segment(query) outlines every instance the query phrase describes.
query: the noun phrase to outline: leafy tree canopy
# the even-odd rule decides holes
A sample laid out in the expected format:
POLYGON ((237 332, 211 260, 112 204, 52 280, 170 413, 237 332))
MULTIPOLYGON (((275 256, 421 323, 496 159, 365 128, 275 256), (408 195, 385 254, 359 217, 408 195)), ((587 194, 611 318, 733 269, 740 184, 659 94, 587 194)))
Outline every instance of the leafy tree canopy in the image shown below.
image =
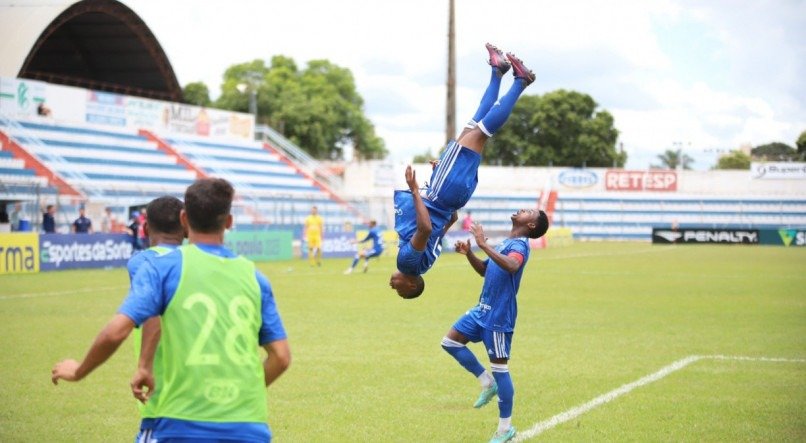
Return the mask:
POLYGON ((186 103, 193 105, 207 107, 212 103, 207 85, 202 82, 190 82, 183 89, 183 97, 186 103))
POLYGON ((542 165, 604 167, 625 165, 626 153, 615 150, 618 131, 614 126, 614 120, 611 114, 605 110, 597 110, 598 105, 589 95, 575 91, 557 90, 541 96, 533 95, 521 97, 504 127, 486 145, 483 163, 491 164, 538 166, 542 165))
POLYGON ((690 170, 694 160, 688 155, 683 152, 681 148, 676 150, 666 150, 663 154, 659 154, 657 157, 660 162, 660 165, 651 165, 651 168, 664 169, 678 169, 678 167, 686 170, 690 170))
POLYGON ((714 169, 725 170, 730 169, 749 170, 751 165, 751 157, 739 150, 735 150, 721 157, 720 157, 714 169))
POLYGON ((261 60, 233 65, 226 70, 221 95, 216 103, 221 108, 247 112, 250 92, 257 92, 257 122, 270 125, 314 157, 332 159, 343 158, 344 148, 351 145, 357 158, 383 158, 387 153, 383 140, 375 134, 374 126, 363 113, 363 100, 356 90, 355 83, 351 72, 326 60, 311 60, 305 69, 299 69, 293 59, 280 55, 272 57, 270 65, 261 60))
POLYGON ((784 143, 778 142, 767 143, 756 147, 751 150, 751 154, 753 157, 771 161, 780 160, 793 160, 797 159, 797 151, 792 147, 784 143))

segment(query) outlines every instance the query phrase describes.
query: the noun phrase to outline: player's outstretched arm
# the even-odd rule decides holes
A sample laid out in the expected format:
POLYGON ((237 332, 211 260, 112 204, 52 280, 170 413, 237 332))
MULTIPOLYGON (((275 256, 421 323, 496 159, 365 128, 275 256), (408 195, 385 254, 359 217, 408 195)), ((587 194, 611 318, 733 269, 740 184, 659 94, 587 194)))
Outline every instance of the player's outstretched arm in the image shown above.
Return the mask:
POLYGON ((103 363, 116 351, 119 346, 128 336, 135 325, 130 318, 122 314, 116 314, 98 335, 84 359, 81 363, 71 359, 65 360, 56 364, 52 370, 52 384, 58 384, 58 380, 79 381, 103 363))
POLYGON ((484 234, 483 228, 481 224, 475 223, 471 225, 471 231, 478 246, 486 253, 488 257, 505 270, 510 273, 516 273, 522 264, 522 262, 512 257, 504 255, 498 252, 493 248, 487 244, 487 240, 484 234))
POLYGON ((479 275, 484 276, 486 272, 486 266, 485 262, 479 259, 473 252, 470 243, 469 239, 465 242, 457 241, 455 245, 455 250, 456 252, 466 256, 467 259, 471 266, 479 275))
POLYGON ((137 368, 130 384, 133 396, 144 404, 153 392, 155 388, 155 383, 153 373, 153 361, 155 352, 158 345, 161 334, 161 325, 160 318, 156 316, 148 319, 142 326, 142 335, 140 355, 137 368))
POLYGON ((287 339, 281 339, 263 345, 268 355, 263 364, 264 368, 264 382, 267 387, 283 374, 291 364, 291 354, 289 345, 287 339))
POLYGON ((424 251, 432 231, 432 225, 428 211, 423 202, 419 192, 419 187, 416 180, 416 174, 410 164, 406 170, 406 181, 413 196, 416 214, 417 231, 410 241, 415 249, 419 251, 424 251))

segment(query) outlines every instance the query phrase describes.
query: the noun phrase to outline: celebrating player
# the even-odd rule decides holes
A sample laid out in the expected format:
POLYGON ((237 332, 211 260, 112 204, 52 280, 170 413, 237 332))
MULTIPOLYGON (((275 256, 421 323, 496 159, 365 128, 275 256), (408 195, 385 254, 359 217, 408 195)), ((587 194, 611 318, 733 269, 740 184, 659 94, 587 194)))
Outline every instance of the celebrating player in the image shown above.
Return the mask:
POLYGON ((457 218, 456 211, 465 205, 475 190, 478 181, 477 172, 485 142, 502 127, 524 89, 535 80, 535 75, 513 54, 507 53, 505 58, 500 50, 488 43, 489 63, 492 69, 491 78, 478 109, 456 140, 449 143, 433 170, 429 186, 420 192, 415 173, 410 165, 405 172, 408 191, 395 191, 395 228, 399 236, 399 250, 397 258, 397 269, 390 278, 390 286, 403 298, 416 298, 423 292, 425 283, 421 275, 429 270, 440 254, 442 238, 457 218), (498 95, 502 76, 512 67, 515 79, 509 91, 499 99, 498 95))
POLYGON ((483 390, 473 407, 479 408, 485 405, 497 394, 499 399, 499 425, 490 443, 506 442, 513 438, 516 432, 511 423, 514 393, 514 388, 508 368, 512 338, 517 314, 517 294, 525 265, 528 260, 530 250, 527 238, 539 238, 547 231, 549 223, 544 211, 523 209, 512 215, 512 227, 509 237, 495 249, 488 245, 481 224, 471 225, 471 231, 479 248, 487 254, 488 258, 482 261, 471 251, 470 240, 455 243, 456 251, 466 256, 470 265, 484 280, 478 304, 459 318, 442 340, 442 347, 466 369, 479 379, 483 390), (469 342, 483 342, 491 363, 492 376, 465 345, 469 342))

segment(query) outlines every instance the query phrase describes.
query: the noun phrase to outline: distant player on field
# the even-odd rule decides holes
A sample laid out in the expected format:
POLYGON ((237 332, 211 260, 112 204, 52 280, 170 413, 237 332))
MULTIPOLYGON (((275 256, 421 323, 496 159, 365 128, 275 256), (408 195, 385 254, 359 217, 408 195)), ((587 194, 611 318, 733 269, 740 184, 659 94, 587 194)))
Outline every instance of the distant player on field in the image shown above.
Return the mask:
POLYGON ((156 381, 160 384, 148 401, 155 401, 154 441, 218 441, 239 442, 270 441, 271 433, 267 424, 266 387, 279 377, 290 364, 290 350, 268 279, 255 269, 254 263, 233 253, 223 245, 225 230, 232 226, 231 205, 235 190, 225 179, 199 179, 186 190, 181 220, 188 229, 189 244, 171 253, 145 261, 135 275, 129 295, 116 314, 98 336, 82 362, 67 360, 57 363, 52 371, 52 382, 80 380, 109 358, 134 327, 157 315, 161 316, 160 355, 165 357, 160 366, 163 375, 156 381), (262 362, 257 343, 265 349, 267 356, 262 362))
POLYGON ((318 214, 318 208, 312 205, 310 214, 304 219, 304 235, 307 245, 309 263, 312 266, 316 265, 321 267, 322 253, 322 237, 324 229, 322 216, 318 214))
MULTIPOLYGON (((144 322, 141 328, 136 328, 133 332, 135 355, 138 365, 132 381, 133 395, 145 404, 140 405, 141 424, 139 433, 134 442, 151 442, 156 409, 155 402, 145 402, 155 391, 155 378, 161 377, 161 357, 157 357, 156 361, 158 366, 154 368, 155 354, 159 352, 160 318, 156 316, 144 322), (148 387, 147 392, 142 389, 143 385, 148 387)), ((147 206, 147 217, 144 224, 145 236, 150 240, 150 248, 132 256, 127 263, 127 268, 131 282, 143 263, 157 257, 171 252, 181 245, 187 235, 180 221, 180 214, 185 205, 174 196, 164 196, 153 200, 147 206)))
POLYGON ((372 240, 372 244, 370 248, 364 249, 356 254, 351 265, 343 274, 351 274, 360 259, 363 258, 364 260, 363 272, 367 273, 368 267, 369 259, 373 257, 379 257, 383 251, 382 233, 377 227, 377 223, 374 219, 369 222, 369 231, 364 239, 357 242, 362 243, 372 240))
POLYGON ((397 258, 397 269, 390 278, 390 285, 403 298, 416 298, 423 292, 425 283, 421 275, 429 270, 440 254, 442 238, 458 217, 456 211, 465 205, 475 190, 478 181, 477 172, 485 142, 503 126, 524 89, 535 80, 535 75, 516 57, 509 52, 505 58, 501 51, 488 43, 489 63, 492 68, 491 78, 478 109, 456 140, 449 143, 433 170, 429 186, 420 191, 414 170, 409 165, 405 175, 409 191, 395 191, 395 228, 399 236, 399 250, 397 258), (512 67, 515 79, 509 91, 499 99, 498 95, 502 76, 508 71, 512 67))
POLYGON ((471 225, 471 231, 479 248, 487 254, 488 258, 482 261, 471 250, 470 240, 455 243, 456 252, 466 255, 469 264, 484 280, 478 304, 460 317, 442 340, 442 347, 466 369, 479 379, 483 390, 473 407, 479 408, 485 405, 497 394, 499 399, 499 426, 490 442, 497 443, 509 441, 515 436, 516 430, 511 424, 514 393, 514 388, 508 369, 508 362, 517 313, 517 294, 524 268, 529 257, 530 250, 527 238, 539 238, 547 231, 549 223, 545 211, 523 209, 512 215, 512 227, 509 237, 495 249, 488 245, 481 224, 471 225), (491 363, 492 376, 465 345, 469 342, 474 343, 483 342, 491 363))

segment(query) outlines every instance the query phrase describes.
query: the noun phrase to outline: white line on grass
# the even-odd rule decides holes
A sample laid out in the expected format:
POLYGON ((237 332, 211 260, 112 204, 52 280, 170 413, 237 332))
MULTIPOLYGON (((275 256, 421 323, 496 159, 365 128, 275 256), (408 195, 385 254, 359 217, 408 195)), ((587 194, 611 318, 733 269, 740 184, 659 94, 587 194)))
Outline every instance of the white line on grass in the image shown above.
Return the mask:
POLYGON ((777 362, 806 363, 806 359, 796 359, 761 357, 729 356, 721 355, 701 356, 693 355, 674 362, 654 373, 634 381, 568 410, 536 424, 532 428, 518 433, 514 441, 523 441, 534 437, 558 425, 571 420, 590 411, 595 408, 611 401, 620 396, 630 392, 634 389, 651 383, 661 379, 693 363, 704 359, 723 360, 744 361, 777 362))
POLYGON ((4 296, 0 296, 0 301, 7 300, 54 296, 59 296, 76 295, 76 294, 93 292, 111 290, 125 290, 127 286, 107 286, 105 287, 97 287, 79 288, 67 291, 56 291, 32 293, 27 293, 4 296))

